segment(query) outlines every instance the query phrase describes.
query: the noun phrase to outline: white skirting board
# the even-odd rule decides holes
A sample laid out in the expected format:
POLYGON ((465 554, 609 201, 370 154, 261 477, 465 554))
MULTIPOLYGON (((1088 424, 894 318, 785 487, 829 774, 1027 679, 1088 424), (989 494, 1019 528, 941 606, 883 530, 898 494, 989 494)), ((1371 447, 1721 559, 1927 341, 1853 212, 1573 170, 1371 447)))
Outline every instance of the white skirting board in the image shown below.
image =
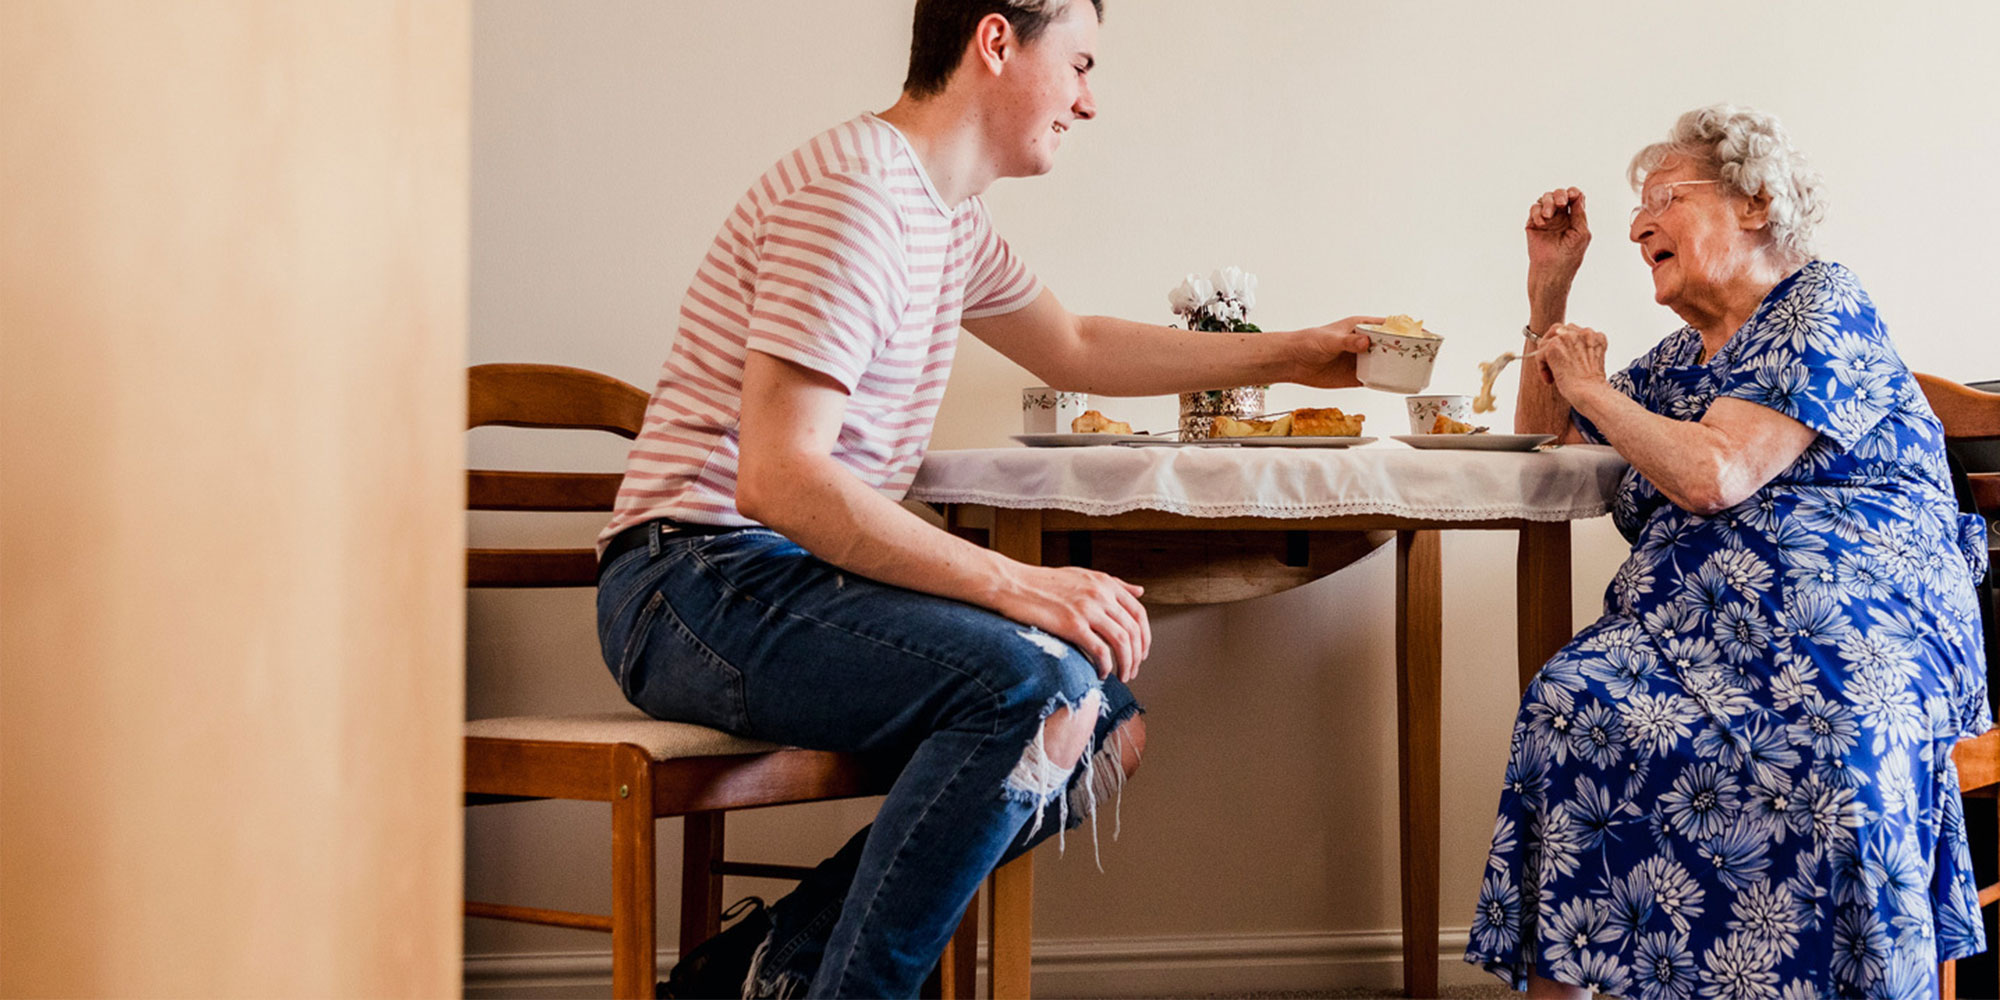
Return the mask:
MULTIPOLYGON (((1034 944, 1033 985, 1037 996, 1107 998, 1197 996, 1229 992, 1379 987, 1392 992, 1401 985, 1401 933, 1396 930, 1048 940, 1034 944)), ((522 1000, 607 994, 611 983, 609 951, 570 952, 499 954, 467 957, 464 964, 464 995, 471 1000, 522 1000)), ((1447 928, 1440 936, 1440 976, 1445 985, 1489 983, 1497 980, 1458 959, 1469 939, 1466 928, 1447 928)), ((676 952, 662 951, 658 960, 662 978, 676 959, 676 952)), ((983 943, 979 991, 987 994, 983 943)))

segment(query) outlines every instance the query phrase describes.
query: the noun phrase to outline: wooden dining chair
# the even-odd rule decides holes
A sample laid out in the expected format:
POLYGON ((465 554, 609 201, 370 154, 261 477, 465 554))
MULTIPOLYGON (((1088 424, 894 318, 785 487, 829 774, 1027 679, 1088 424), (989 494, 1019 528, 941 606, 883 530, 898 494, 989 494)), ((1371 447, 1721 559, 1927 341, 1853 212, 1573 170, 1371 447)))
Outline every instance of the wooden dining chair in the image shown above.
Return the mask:
MULTIPOLYGON (((723 860, 724 817, 731 810, 884 794, 899 768, 853 755, 781 747, 693 725, 655 720, 634 709, 596 714, 491 718, 468 722, 465 728, 465 799, 468 806, 550 799, 602 802, 611 805, 612 897, 609 915, 465 901, 465 915, 605 932, 612 936, 614 994, 621 998, 652 997, 656 980, 655 820, 683 816, 680 955, 719 931, 725 875, 799 879, 809 868, 723 860)), ((469 429, 485 426, 600 430, 635 439, 641 427, 648 393, 617 379, 580 369, 536 364, 486 364, 469 369, 469 429)), ((537 472, 472 470, 468 474, 468 509, 486 511, 610 512, 621 476, 617 473, 537 472)), ((466 568, 469 588, 532 588, 595 587, 596 561, 594 549, 468 548, 466 568)), ((925 991, 931 996, 972 998, 976 939, 975 910, 971 907, 925 991)))
MULTIPOLYGON (((1943 427, 1948 444, 1976 441, 2000 440, 2000 393, 1983 392, 1937 376, 1919 373, 1915 377, 1943 427)), ((1953 755, 1959 772, 1961 793, 1966 799, 1992 803, 1988 808, 2000 808, 2000 727, 1956 744, 1953 755)), ((1976 471, 1967 473, 1961 486, 1961 505, 1989 517, 2000 515, 2000 472, 1976 471)), ((1982 593, 1989 691, 2000 690, 2000 680, 1993 667, 2000 654, 1995 644, 1995 610, 1990 591, 1982 593)), ((1944 1000, 1954 1000, 1957 995, 1956 962, 1944 962, 1941 967, 1941 994, 1944 1000)), ((2000 902, 2000 882, 1979 888, 1981 908, 2000 902)), ((2000 981, 1973 992, 1973 996, 2000 996, 2000 981)), ((2000 858, 2000 842, 1972 846, 1988 851, 1988 857, 2000 858)), ((2000 942, 1989 942, 1990 949, 2000 942)))

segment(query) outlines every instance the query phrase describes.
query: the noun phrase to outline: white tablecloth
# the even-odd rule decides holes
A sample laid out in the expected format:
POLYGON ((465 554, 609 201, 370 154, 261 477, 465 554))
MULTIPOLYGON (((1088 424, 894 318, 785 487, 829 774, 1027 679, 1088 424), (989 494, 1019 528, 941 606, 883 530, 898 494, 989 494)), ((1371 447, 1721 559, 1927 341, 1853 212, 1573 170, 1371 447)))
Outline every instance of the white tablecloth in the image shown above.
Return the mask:
POLYGON ((916 500, 1055 509, 1100 516, 1152 509, 1199 517, 1258 516, 1295 518, 1371 514, 1450 520, 1514 519, 1568 521, 1606 514, 1626 463, 1609 447, 1582 445, 1528 453, 1414 449, 1396 442, 1385 442, 1357 448, 1161 447, 1008 448, 934 451, 927 456, 908 495, 916 500))

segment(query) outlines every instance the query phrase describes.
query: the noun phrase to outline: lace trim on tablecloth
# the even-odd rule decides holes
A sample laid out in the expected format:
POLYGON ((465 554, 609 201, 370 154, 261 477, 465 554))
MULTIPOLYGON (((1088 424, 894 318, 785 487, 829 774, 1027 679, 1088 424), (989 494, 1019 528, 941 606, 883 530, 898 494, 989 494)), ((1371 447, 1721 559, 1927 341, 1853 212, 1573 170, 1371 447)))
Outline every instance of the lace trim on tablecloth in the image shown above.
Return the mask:
POLYGON ((1147 510, 1197 517, 1264 517, 1297 519, 1360 515, 1378 515, 1430 520, 1471 521, 1515 519, 1548 522, 1588 519, 1609 513, 1609 504, 1589 503, 1560 510, 1503 505, 1472 507, 1413 506, 1373 500, 1351 500, 1297 504, 1265 502, 1250 504, 1191 503, 1179 498, 1160 495, 1129 497, 1114 501, 1061 496, 1039 497, 1027 504, 1017 495, 984 491, 931 488, 925 489, 921 502, 978 504, 1006 508, 1050 508, 1088 516, 1109 516, 1147 510))

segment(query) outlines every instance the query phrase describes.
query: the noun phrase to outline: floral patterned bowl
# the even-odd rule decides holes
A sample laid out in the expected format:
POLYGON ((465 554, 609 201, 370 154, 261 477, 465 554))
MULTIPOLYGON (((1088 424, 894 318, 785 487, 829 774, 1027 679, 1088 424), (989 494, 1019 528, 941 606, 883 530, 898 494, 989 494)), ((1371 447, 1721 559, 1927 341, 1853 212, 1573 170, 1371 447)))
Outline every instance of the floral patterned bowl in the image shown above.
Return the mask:
POLYGON ((1357 358, 1357 377, 1364 386, 1383 391, 1405 394, 1420 392, 1428 385, 1432 368, 1444 338, 1432 334, 1416 335, 1396 333, 1372 324, 1361 324, 1354 329, 1370 337, 1370 347, 1357 358))

